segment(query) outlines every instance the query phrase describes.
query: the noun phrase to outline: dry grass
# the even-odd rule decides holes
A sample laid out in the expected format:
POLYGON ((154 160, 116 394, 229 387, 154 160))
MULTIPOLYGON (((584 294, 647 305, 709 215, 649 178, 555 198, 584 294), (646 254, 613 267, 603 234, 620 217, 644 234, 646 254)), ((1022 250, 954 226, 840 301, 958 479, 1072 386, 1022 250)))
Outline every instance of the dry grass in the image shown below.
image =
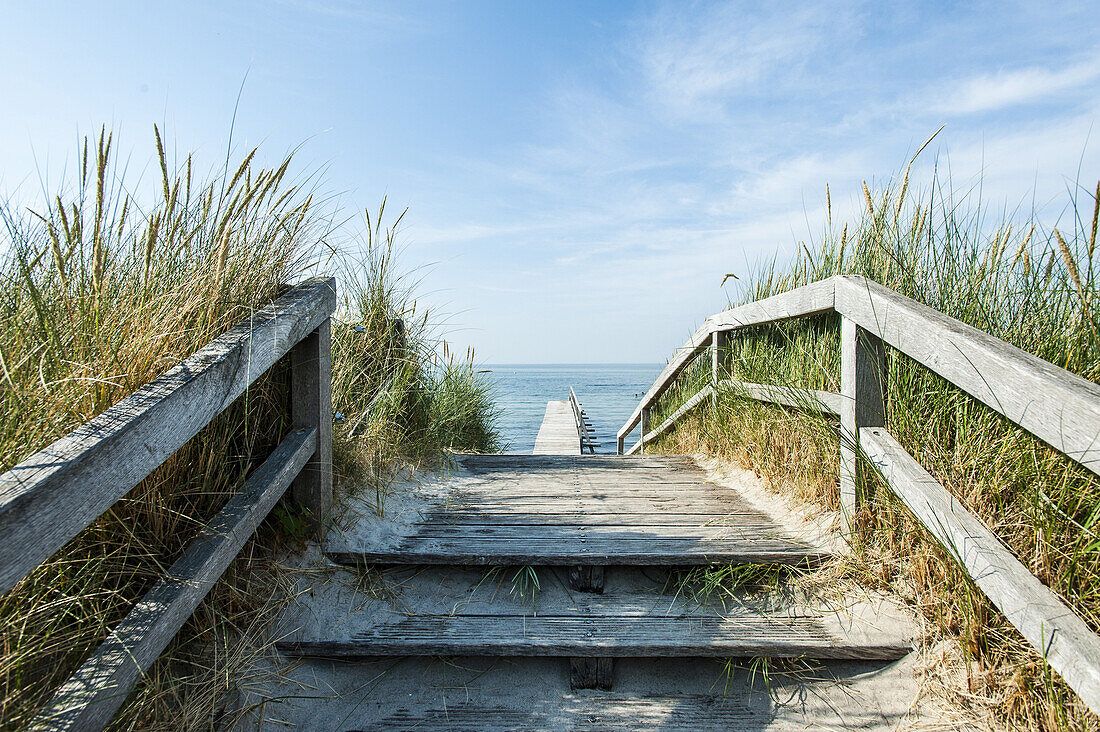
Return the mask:
MULTIPOLYGON (((979 201, 955 194, 937 181, 921 191, 912 189, 907 176, 875 193, 865 187, 865 211, 858 223, 837 225, 787 267, 769 266, 754 274, 741 301, 751 301, 839 273, 863 275, 1094 381, 1100 380, 1100 322, 1096 308, 1100 270, 1096 265, 1097 198, 1091 191, 1070 202, 1068 227, 1046 230, 1037 221, 989 223, 979 201)), ((909 359, 891 352, 888 359, 887 412, 889 429, 910 452, 1004 541, 1034 574, 1066 600, 1097 631, 1100 624, 1100 480, 909 359)), ((956 703, 1004 728, 1100 729, 1100 721, 1080 702, 906 510, 873 476, 860 488, 867 500, 857 522, 855 574, 862 583, 897 591, 930 620, 935 631, 928 642, 950 639, 958 643, 965 671, 952 691, 956 703)), ((807 412, 724 398, 717 411, 702 410, 661 441, 660 450, 713 453, 755 470, 777 488, 829 509, 837 506, 836 422, 807 412)), ((740 331, 725 359, 734 379, 839 391, 839 330, 835 315, 740 331)), ((706 379, 707 355, 660 404, 655 421, 670 413, 706 379)))
MULTIPOLYGON (((377 469, 412 451, 422 459, 450 446, 438 424, 449 419, 463 445, 493 446, 492 410, 484 385, 465 361, 437 366, 430 357, 434 347, 425 322, 392 347, 379 345, 393 332, 390 324, 410 311, 391 264, 393 229, 374 224, 370 249, 353 257, 332 243, 344 234, 331 224, 341 214, 314 194, 312 179, 292 182, 290 157, 269 169, 255 163, 255 150, 199 182, 190 155, 175 165, 156 134, 159 193, 152 197, 130 193, 124 173, 112 160, 110 134, 83 143, 66 184, 48 194, 32 213, 1 204, 0 281, 0 471, 5 469, 106 409, 272 299, 287 285, 319 271, 338 274, 347 301, 334 328, 334 403, 347 416, 360 415, 381 384, 400 374, 399 397, 367 441, 352 437, 348 420, 335 429, 343 487, 364 482, 370 451, 377 469), (479 408, 456 415, 446 410, 469 394, 476 395, 479 408)), ((285 368, 281 364, 259 379, 237 402, 91 526, 0 598, 0 728, 21 728, 149 588, 287 430, 285 368)), ((298 541, 294 505, 281 503, 151 671, 114 722, 115 729, 205 729, 221 725, 239 671, 269 641, 262 632, 281 595, 272 557, 282 544, 298 541)))

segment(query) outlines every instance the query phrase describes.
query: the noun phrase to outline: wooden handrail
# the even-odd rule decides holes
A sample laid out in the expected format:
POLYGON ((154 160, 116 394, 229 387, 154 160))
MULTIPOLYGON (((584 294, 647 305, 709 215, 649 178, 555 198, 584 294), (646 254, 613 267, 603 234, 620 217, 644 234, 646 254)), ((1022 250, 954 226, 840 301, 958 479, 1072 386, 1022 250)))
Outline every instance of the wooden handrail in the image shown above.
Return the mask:
POLYGON ((334 279, 323 279, 303 283, 214 340, 186 360, 52 444, 0 475, 0 590, 5 592, 102 514, 233 402, 244 390, 295 345, 327 321, 336 304, 334 279))
POLYGON ((586 446, 592 454, 595 452, 595 447, 600 444, 591 438, 589 432, 594 430, 590 429, 587 417, 571 385, 569 391, 571 408, 573 413, 574 421, 578 434, 580 449, 582 455, 586 446))
POLYGON ((713 342, 713 332, 726 331, 831 311, 834 306, 834 294, 833 281, 829 279, 729 310, 710 317, 677 351, 617 434, 619 452, 622 453, 622 444, 624 439, 642 419, 644 410, 650 407, 692 360, 713 342))
POLYGON ((872 465, 936 540, 950 552, 979 587, 1094 712, 1100 713, 1100 640, 1065 603, 1033 576, 981 521, 950 496, 885 429, 885 346, 890 346, 918 362, 1093 473, 1100 476, 1100 386, 862 276, 837 276, 711 316, 679 350, 618 433, 618 453, 624 454, 624 438, 641 422, 643 434, 627 454, 642 450, 645 444, 671 428, 676 420, 731 383, 718 378, 720 333, 833 310, 841 315, 841 390, 839 394, 772 385, 730 384, 742 397, 833 414, 840 417, 840 491, 842 512, 847 522, 855 510, 859 472, 872 465), (647 432, 646 419, 656 400, 708 345, 715 350, 712 383, 703 387, 655 430, 647 432), (859 451, 870 458, 869 463, 858 458, 859 451))
POLYGON ((1068 371, 982 331, 899 294, 865 277, 846 276, 836 278, 836 310, 873 336, 909 356, 1095 474, 1100 475, 1100 385, 1068 371))
POLYGON ((0 592, 6 592, 118 501, 209 423, 284 355, 290 358, 290 404, 292 431, 167 573, 66 684, 37 721, 37 726, 52 729, 93 729, 108 723, 135 683, 189 617, 278 498, 290 485, 314 532, 324 528, 332 504, 331 317, 336 305, 336 286, 333 278, 316 278, 296 286, 159 377, 0 476, 0 592))

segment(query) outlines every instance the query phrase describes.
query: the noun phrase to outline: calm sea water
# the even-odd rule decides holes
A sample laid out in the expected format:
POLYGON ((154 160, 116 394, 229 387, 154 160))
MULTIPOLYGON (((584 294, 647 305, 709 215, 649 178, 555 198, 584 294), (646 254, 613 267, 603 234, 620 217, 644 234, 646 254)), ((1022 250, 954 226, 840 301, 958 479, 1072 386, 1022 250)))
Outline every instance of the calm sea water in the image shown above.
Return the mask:
POLYGON ((600 445, 596 452, 615 453, 615 434, 635 408, 640 398, 648 389, 664 367, 664 364, 560 364, 518 365, 499 364, 485 366, 494 385, 497 404, 502 412, 499 427, 508 452, 531 453, 548 400, 568 400, 571 385, 591 421, 600 445))

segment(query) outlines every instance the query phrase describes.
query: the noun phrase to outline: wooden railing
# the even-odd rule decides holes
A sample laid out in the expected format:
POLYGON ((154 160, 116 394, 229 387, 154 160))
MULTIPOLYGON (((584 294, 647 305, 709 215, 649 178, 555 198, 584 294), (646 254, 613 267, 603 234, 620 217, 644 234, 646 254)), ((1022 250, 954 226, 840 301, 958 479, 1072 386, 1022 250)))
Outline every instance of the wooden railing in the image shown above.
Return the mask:
POLYGON ((581 454, 587 448, 590 453, 594 453, 596 447, 601 444, 592 436, 595 432, 571 385, 569 389, 570 399, 569 399, 578 435, 581 454))
POLYGON ((47 729, 99 729, 109 722, 132 688, 188 618, 289 485, 315 533, 321 531, 328 520, 332 501, 331 315, 336 307, 335 280, 325 277, 300 284, 125 399, 0 476, 0 592, 6 592, 113 505, 225 409, 277 361, 289 354, 292 430, 175 563, 56 694, 35 725, 47 729))
POLYGON ((1094 712, 1100 713, 1100 638, 1062 601, 1026 569, 986 526, 963 506, 902 447, 886 428, 884 410, 885 349, 887 345, 910 357, 1094 473, 1100 476, 1100 386, 865 278, 856 276, 837 276, 711 316, 677 352, 617 434, 617 450, 622 455, 626 436, 640 425, 640 440, 629 452, 644 450, 644 445, 673 426, 678 419, 725 388, 747 398, 835 414, 840 420, 840 492, 842 513, 847 523, 857 506, 856 482, 865 465, 873 466, 924 526, 957 560, 984 593, 1094 712), (834 311, 841 315, 841 393, 811 391, 784 386, 749 384, 720 378, 720 356, 730 335, 738 329, 834 311), (654 430, 649 423, 655 402, 708 346, 712 351, 711 381, 654 430))

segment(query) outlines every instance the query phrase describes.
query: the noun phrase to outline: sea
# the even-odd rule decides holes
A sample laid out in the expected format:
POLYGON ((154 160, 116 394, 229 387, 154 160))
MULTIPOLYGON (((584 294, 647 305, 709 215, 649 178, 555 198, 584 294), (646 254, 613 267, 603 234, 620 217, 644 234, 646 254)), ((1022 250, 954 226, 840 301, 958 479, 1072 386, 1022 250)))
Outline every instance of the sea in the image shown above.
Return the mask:
POLYGON ((531 453, 548 401, 569 399, 569 386, 572 386, 595 431, 595 437, 601 444, 596 453, 615 453, 616 433, 636 407, 641 398, 664 368, 664 364, 492 364, 484 366, 492 383, 497 406, 501 413, 498 425, 506 452, 531 453))

